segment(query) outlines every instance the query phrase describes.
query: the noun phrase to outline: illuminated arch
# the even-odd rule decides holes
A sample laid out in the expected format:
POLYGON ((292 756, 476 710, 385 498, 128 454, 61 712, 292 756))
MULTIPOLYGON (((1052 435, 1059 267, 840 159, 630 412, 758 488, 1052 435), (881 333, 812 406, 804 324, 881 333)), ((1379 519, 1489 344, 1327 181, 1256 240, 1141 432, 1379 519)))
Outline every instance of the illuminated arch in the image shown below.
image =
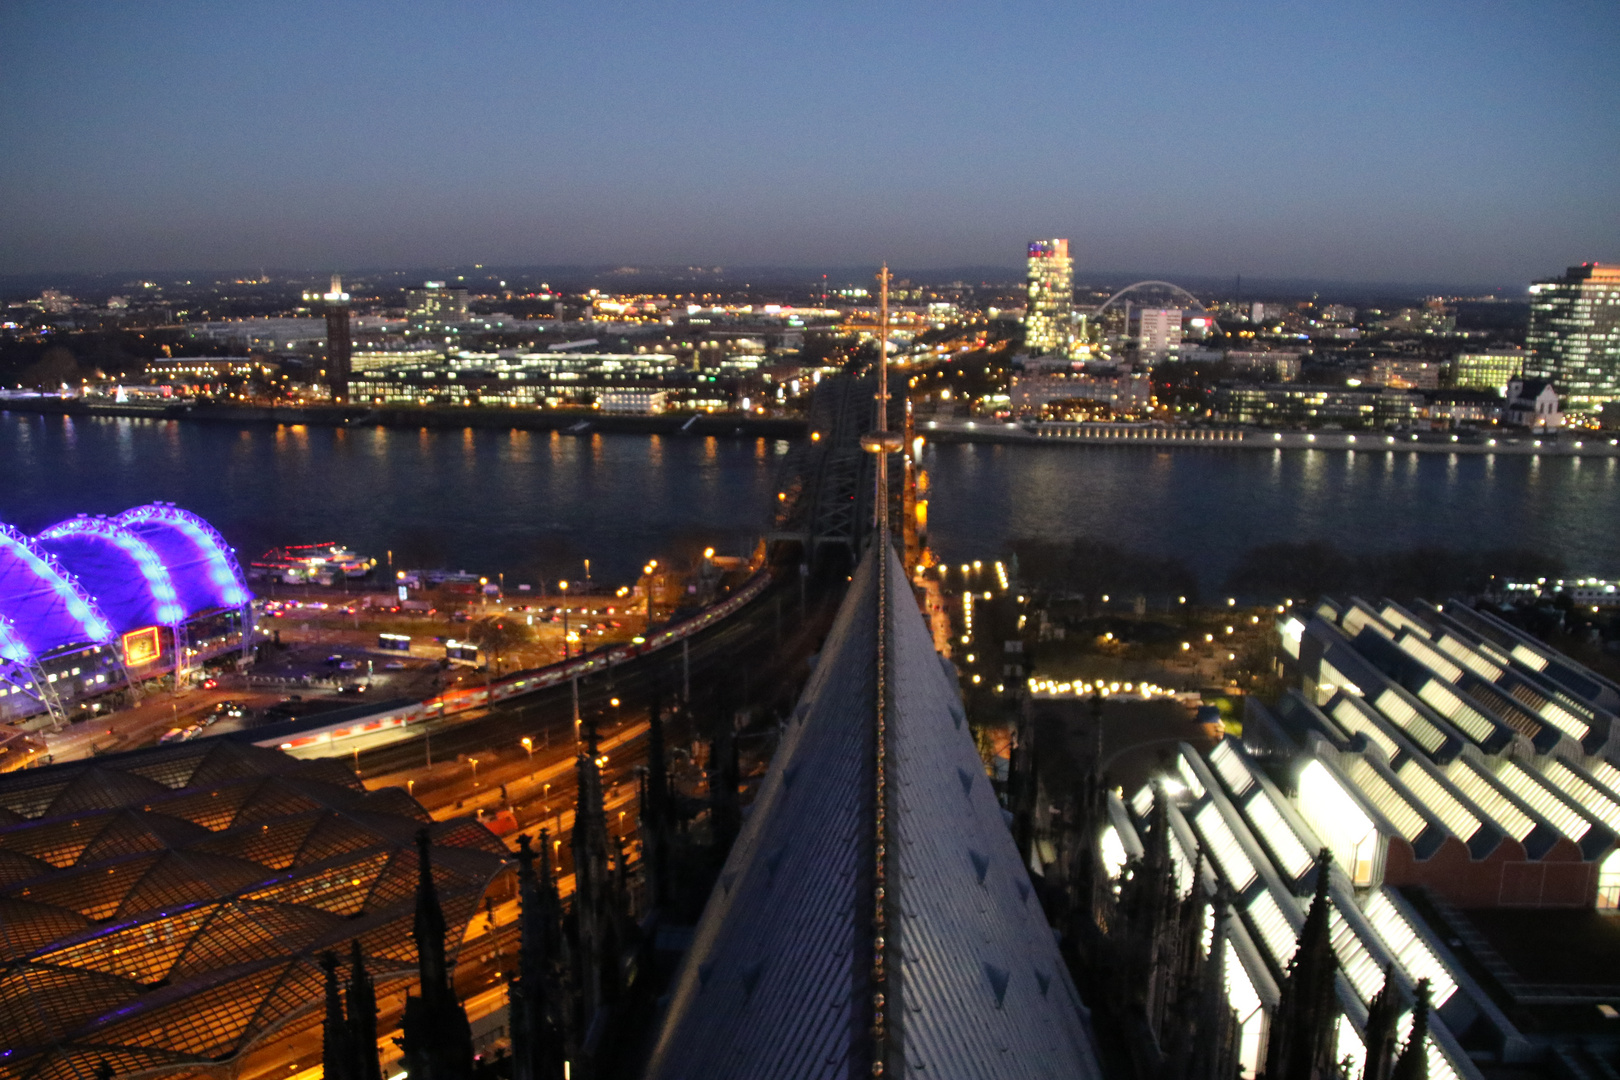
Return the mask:
POLYGON ((1200 311, 1208 312, 1203 303, 1195 296, 1187 290, 1170 282, 1158 280, 1146 280, 1131 284, 1120 290, 1106 300, 1094 310, 1094 315, 1100 315, 1109 307, 1128 293, 1139 288, 1154 286, 1166 288, 1185 298, 1200 311))
POLYGON ((182 606, 170 571, 153 547, 137 534, 110 518, 80 516, 47 529, 36 537, 36 544, 56 557, 90 591, 119 634, 156 624, 175 625, 191 614, 182 606))
POLYGON ((13 653, 20 647, 31 658, 67 645, 110 642, 114 636, 113 627, 82 587, 49 553, 38 549, 29 539, 10 527, 0 523, 0 619, 6 620, 13 653))
POLYGON ((135 534, 154 549, 170 573, 182 605, 190 615, 220 607, 240 607, 248 603, 250 596, 234 553, 212 526, 198 516, 168 504, 149 504, 121 513, 114 521, 135 534))

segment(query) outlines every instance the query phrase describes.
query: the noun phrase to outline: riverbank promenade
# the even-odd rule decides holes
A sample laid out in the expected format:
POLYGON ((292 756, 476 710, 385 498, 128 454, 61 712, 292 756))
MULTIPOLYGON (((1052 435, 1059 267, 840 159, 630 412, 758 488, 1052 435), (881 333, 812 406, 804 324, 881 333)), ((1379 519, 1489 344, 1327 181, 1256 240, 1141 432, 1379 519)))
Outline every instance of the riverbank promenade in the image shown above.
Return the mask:
POLYGON ((1545 434, 1523 432, 1483 433, 1273 430, 1256 428, 1172 427, 1152 424, 1027 422, 953 419, 920 421, 917 429, 934 442, 1055 443, 1079 446, 1136 445, 1140 446, 1264 450, 1333 450, 1337 451, 1445 453, 1491 455, 1620 457, 1620 433, 1565 431, 1545 434))

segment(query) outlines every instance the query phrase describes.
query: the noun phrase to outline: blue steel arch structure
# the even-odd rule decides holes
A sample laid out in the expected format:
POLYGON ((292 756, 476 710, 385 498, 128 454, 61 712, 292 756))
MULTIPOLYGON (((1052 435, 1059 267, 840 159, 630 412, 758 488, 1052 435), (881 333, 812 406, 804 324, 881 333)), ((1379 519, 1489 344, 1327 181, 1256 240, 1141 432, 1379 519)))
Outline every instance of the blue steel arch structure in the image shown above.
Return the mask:
POLYGON ((191 614, 179 601, 172 573, 153 547, 137 534, 112 518, 81 516, 51 527, 35 537, 38 546, 54 555, 94 597, 116 632, 120 634, 155 624, 173 626, 191 614))
POLYGON ((78 581, 49 552, 41 550, 36 543, 13 528, 0 523, 0 617, 10 623, 16 640, 31 658, 68 645, 110 642, 114 635, 113 627, 78 581))
POLYGON ((121 635, 152 627, 167 627, 171 641, 173 670, 178 677, 202 653, 217 655, 240 629, 240 647, 249 647, 252 623, 249 592, 233 550, 205 520, 170 504, 148 504, 112 517, 79 515, 31 537, 0 523, 0 717, 17 717, 47 710, 58 723, 66 719, 67 703, 124 685, 135 686, 118 644, 121 635), (238 623, 216 624, 207 644, 192 649, 187 630, 196 619, 235 612, 238 623))
POLYGON ((57 680, 45 672, 40 662, 45 655, 80 645, 104 645, 115 638, 112 626, 77 580, 57 562, 55 558, 17 530, 0 523, 0 693, 10 698, 20 694, 44 707, 58 723, 65 717, 55 685, 57 680))
POLYGON ((173 574, 182 603, 193 613, 219 607, 240 607, 251 598, 234 552, 212 526, 196 515, 170 504, 154 503, 127 510, 114 520, 140 537, 155 549, 173 574))

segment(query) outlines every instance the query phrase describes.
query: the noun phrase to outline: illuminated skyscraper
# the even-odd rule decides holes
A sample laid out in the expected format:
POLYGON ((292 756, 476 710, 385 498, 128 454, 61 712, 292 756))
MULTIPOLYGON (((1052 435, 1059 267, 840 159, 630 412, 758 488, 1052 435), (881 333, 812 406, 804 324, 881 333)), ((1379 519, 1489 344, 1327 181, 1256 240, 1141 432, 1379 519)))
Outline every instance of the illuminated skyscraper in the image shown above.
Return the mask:
POLYGON ((1067 354, 1073 337, 1073 300, 1072 263, 1066 238, 1031 242, 1028 246, 1027 306, 1025 320, 1026 346, 1033 354, 1052 353, 1067 354))
POLYGON ((1526 344, 1532 355, 1526 356, 1524 376, 1552 380, 1567 412, 1594 412, 1607 402, 1620 402, 1620 264, 1585 263, 1571 268, 1563 276, 1531 284, 1531 314, 1526 344))

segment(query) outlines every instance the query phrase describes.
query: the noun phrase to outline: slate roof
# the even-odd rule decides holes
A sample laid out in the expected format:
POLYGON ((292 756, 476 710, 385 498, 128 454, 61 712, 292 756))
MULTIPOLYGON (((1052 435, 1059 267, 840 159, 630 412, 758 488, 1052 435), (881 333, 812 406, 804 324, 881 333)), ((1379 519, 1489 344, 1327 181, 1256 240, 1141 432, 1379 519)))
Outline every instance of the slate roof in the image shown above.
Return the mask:
POLYGON ((1084 1010, 1070 981, 968 731, 953 674, 936 654, 899 560, 885 543, 865 556, 696 933, 647 1070, 650 1079, 872 1076, 872 889, 874 878, 878 574, 885 574, 888 604, 888 838, 888 976, 889 1077, 1100 1077, 1084 1010))

